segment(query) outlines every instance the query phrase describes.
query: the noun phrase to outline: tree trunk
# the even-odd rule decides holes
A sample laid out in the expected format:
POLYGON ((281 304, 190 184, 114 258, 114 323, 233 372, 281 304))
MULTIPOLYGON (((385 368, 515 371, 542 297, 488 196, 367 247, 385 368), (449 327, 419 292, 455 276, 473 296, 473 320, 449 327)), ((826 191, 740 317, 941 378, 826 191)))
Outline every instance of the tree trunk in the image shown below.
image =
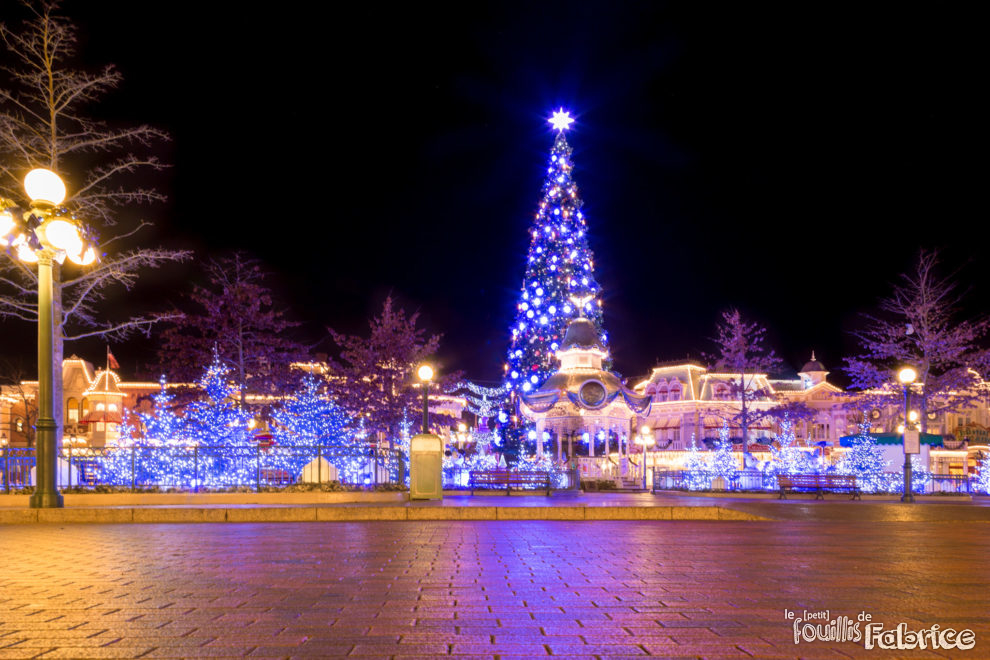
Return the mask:
POLYGON ((745 457, 749 454, 748 445, 748 423, 746 399, 745 374, 742 374, 740 378, 741 386, 741 420, 742 442, 744 458, 744 468, 746 467, 745 462, 745 457))
POLYGON ((246 381, 243 346, 243 324, 238 324, 238 363, 240 399, 240 408, 242 411, 246 409, 246 381))
POLYGON ((53 349, 52 372, 51 376, 53 387, 53 416, 56 427, 56 455, 61 451, 64 425, 64 391, 63 374, 64 338, 62 299, 61 272, 57 262, 53 267, 53 349))

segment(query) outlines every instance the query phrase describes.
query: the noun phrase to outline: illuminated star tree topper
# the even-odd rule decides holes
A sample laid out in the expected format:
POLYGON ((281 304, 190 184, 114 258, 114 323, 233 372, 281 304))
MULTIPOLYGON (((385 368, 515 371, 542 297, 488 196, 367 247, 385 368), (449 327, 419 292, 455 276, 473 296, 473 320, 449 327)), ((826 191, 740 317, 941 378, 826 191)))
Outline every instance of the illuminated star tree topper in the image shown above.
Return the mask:
POLYGON ((549 121, 554 129, 562 132, 563 131, 567 130, 574 121, 569 112, 564 111, 563 108, 553 113, 549 121))

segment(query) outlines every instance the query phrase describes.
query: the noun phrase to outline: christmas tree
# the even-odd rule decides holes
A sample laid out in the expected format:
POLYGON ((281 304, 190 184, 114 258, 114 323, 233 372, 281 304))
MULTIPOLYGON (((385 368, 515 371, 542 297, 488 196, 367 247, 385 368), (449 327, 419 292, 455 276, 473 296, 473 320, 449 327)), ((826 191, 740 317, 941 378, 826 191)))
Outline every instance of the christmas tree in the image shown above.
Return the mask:
POLYGON ((205 398, 199 399, 189 405, 186 413, 188 434, 195 444, 206 446, 249 446, 254 444, 248 425, 252 415, 238 406, 238 393, 232 384, 230 369, 224 364, 216 350, 214 350, 213 360, 196 384, 198 389, 205 394, 205 398))
POLYGON ((723 423, 719 431, 719 439, 716 444, 716 450, 712 458, 712 471, 715 476, 724 478, 725 483, 725 487, 729 488, 737 470, 737 464, 732 452, 732 444, 729 435, 730 432, 727 424, 723 423))
POLYGON ((302 446, 308 447, 323 446, 339 446, 350 444, 347 432, 348 419, 344 412, 321 391, 323 383, 311 375, 307 375, 303 379, 298 391, 273 412, 272 417, 274 422, 273 435, 278 445, 283 447, 302 446))
POLYGON ((710 488, 711 482, 710 464, 709 457, 700 452, 693 435, 692 435, 689 453, 684 465, 684 484, 690 490, 705 490, 710 488))
POLYGON ((794 429, 794 423, 786 413, 779 423, 781 431, 775 437, 777 446, 771 448, 771 459, 768 463, 767 472, 774 474, 813 474, 819 472, 820 466, 815 459, 814 455, 797 447, 794 429))
POLYGON ((981 461, 979 467, 979 472, 975 481, 975 486, 977 491, 986 494, 990 494, 990 455, 986 455, 981 461))
POLYGON ((192 483, 196 478, 196 462, 185 433, 186 419, 177 415, 175 409, 174 395, 167 390, 166 378, 161 376, 159 392, 151 396, 153 407, 151 412, 126 413, 119 438, 107 447, 99 461, 101 469, 100 479, 105 483, 115 485, 182 487, 192 483))
POLYGON ((511 329, 511 340, 505 371, 505 382, 510 393, 529 392, 539 387, 555 368, 555 354, 569 321, 580 314, 592 320, 603 342, 607 339, 602 330, 600 288, 595 280, 593 256, 588 244, 586 219, 581 211, 582 202, 572 176, 573 166, 571 150, 563 134, 573 120, 561 109, 550 120, 557 134, 550 156, 541 199, 530 233, 531 237, 524 278, 515 319, 511 329))
POLYGON ((887 489, 889 480, 886 471, 890 461, 885 460, 883 451, 876 443, 874 439, 870 434, 870 424, 865 414, 864 421, 859 426, 859 434, 852 440, 852 445, 839 462, 837 467, 838 473, 857 476, 857 485, 865 492, 879 492, 887 489))

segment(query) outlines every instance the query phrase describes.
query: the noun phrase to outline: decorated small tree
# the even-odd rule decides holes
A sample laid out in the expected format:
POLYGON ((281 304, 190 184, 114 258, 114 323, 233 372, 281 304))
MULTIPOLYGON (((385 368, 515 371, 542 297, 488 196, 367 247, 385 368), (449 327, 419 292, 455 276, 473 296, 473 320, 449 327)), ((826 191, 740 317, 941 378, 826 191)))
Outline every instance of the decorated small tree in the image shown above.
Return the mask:
POLYGON ((303 379, 297 391, 272 413, 272 418, 275 423, 273 427, 273 435, 278 445, 287 447, 308 446, 340 446, 350 444, 348 435, 349 419, 345 414, 327 395, 325 385, 314 376, 307 374, 303 379))
POLYGON ((986 494, 990 494, 990 453, 981 460, 979 467, 979 472, 975 480, 975 486, 977 491, 986 494))
POLYGON ((726 490, 730 488, 735 477, 738 467, 732 452, 732 444, 729 434, 730 432, 727 424, 723 424, 719 431, 719 439, 716 443, 716 449, 712 457, 712 464, 711 468, 712 472, 715 477, 721 477, 724 481, 726 490))
POLYGON ((685 462, 684 469, 684 484, 690 490, 704 490, 710 488, 711 482, 710 466, 708 457, 700 452, 698 448, 693 435, 692 436, 688 457, 685 462))
POLYGON ((852 440, 852 445, 838 463, 838 472, 842 474, 853 475, 857 477, 859 487, 865 492, 879 492, 887 489, 888 478, 886 472, 890 461, 885 460, 882 449, 878 446, 873 438, 869 435, 870 425, 867 420, 859 425, 859 434, 852 440))
POLYGON ((151 412, 128 413, 121 427, 119 438, 107 448, 100 461, 100 479, 105 483, 115 485, 153 485, 168 488, 196 485, 198 468, 197 457, 190 447, 191 442, 187 434, 187 420, 176 413, 173 394, 168 390, 164 375, 160 380, 160 391, 151 396, 153 406, 151 412))
POLYGON ((771 448, 771 458, 767 472, 774 474, 812 474, 820 471, 820 466, 811 454, 796 446, 796 442, 793 422, 786 413, 779 423, 780 432, 775 435, 776 446, 771 448))
POLYGON ((199 461, 206 469, 203 484, 210 487, 225 487, 246 485, 254 482, 257 477, 257 454, 249 426, 252 415, 239 407, 237 393, 230 379, 230 370, 215 351, 213 360, 197 383, 197 388, 206 396, 189 404, 186 409, 186 429, 191 442, 199 447, 199 461))

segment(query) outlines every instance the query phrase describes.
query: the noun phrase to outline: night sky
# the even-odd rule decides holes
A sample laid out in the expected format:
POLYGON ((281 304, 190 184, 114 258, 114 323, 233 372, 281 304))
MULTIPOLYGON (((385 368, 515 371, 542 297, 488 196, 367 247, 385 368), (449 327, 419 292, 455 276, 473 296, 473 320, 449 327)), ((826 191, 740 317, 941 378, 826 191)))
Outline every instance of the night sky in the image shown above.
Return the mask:
MULTIPOLYGON (((834 372, 855 346, 849 334, 923 247, 940 247, 948 270, 961 267, 971 313, 985 310, 990 299, 981 229, 988 217, 985 196, 976 192, 986 170, 986 48, 975 7, 898 4, 575 2, 409 3, 291 3, 195 2, 154 3, 73 1, 63 8, 81 26, 81 60, 90 67, 114 62, 124 75, 124 85, 92 113, 122 124, 146 122, 171 132, 173 140, 156 151, 174 166, 157 180, 171 200, 144 213, 159 226, 143 243, 194 248, 201 259, 239 247, 262 259, 275 274, 269 281, 310 342, 326 337, 324 326, 358 332, 389 292, 443 337, 442 365, 483 381, 499 378, 552 134, 545 119, 557 107, 569 108, 579 119, 569 134, 617 372, 635 379, 655 363, 709 351, 719 311, 734 305, 770 328, 770 342, 793 368, 802 366, 812 351, 834 372)), ((147 306, 177 303, 197 272, 195 264, 163 270, 134 292, 147 306)), ((154 341, 136 340, 113 348, 126 368, 152 358, 154 341)), ((9 322, 0 326, 31 350, 33 334, 9 322)), ((99 360, 100 343, 67 349, 99 360)), ((17 6, 4 1, 4 21, 16 24, 17 6)))

